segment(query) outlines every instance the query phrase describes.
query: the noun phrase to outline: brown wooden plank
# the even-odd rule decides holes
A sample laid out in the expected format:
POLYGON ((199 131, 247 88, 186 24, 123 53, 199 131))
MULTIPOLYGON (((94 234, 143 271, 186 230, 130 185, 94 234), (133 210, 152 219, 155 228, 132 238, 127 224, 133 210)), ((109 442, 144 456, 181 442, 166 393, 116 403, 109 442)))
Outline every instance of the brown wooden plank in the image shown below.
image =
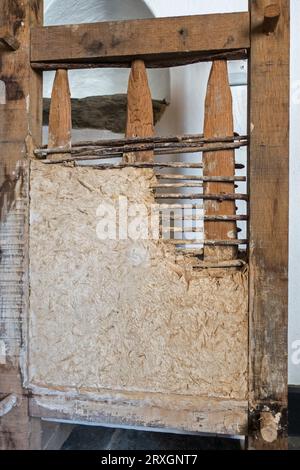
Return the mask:
POLYGON ((117 63, 129 67, 134 58, 145 60, 147 66, 156 61, 162 66, 162 59, 169 60, 181 58, 183 60, 188 58, 195 59, 205 53, 212 52, 216 53, 234 51, 249 48, 249 14, 245 13, 236 13, 190 16, 170 18, 159 18, 96 23, 90 24, 39 27, 33 29, 31 40, 31 61, 35 63, 42 62, 58 62, 69 63, 80 62, 117 63))
MULTIPOLYGON (((71 98, 68 77, 68 70, 58 69, 56 72, 52 93, 49 116, 49 126, 48 149, 59 147, 65 150, 71 149, 71 143, 72 121, 71 98)), ((63 156, 60 154, 50 155, 50 159, 59 159, 63 156)))
POLYGON ((249 363, 250 369, 249 394, 249 448, 266 449, 287 448, 287 380, 288 268, 288 185, 289 163, 289 0, 279 0, 281 14, 275 33, 266 35, 263 28, 264 2, 250 2, 251 12, 250 107, 249 125, 251 132, 249 161, 250 167, 250 224, 249 228, 250 246, 250 287, 249 328, 250 340, 249 363), (271 417, 277 421, 277 439, 273 428, 271 433, 266 427, 266 423, 273 426, 271 417), (269 412, 269 418, 260 413, 269 412))
POLYGON ((119 392, 117 397, 113 400, 107 401, 107 392, 101 400, 94 401, 87 396, 74 396, 71 401, 62 396, 55 396, 53 389, 50 395, 34 395, 30 402, 30 409, 32 416, 41 416, 46 419, 62 420, 72 422, 79 422, 83 424, 105 424, 121 426, 139 426, 143 428, 164 428, 168 430, 187 431, 242 435, 246 433, 247 419, 247 401, 227 400, 214 398, 159 394, 154 394, 119 392))
POLYGON ((20 367, 20 353, 24 343, 28 298, 28 262, 27 258, 28 238, 27 234, 28 220, 28 178, 29 168, 26 156, 26 143, 33 139, 38 146, 41 141, 42 103, 41 98, 42 87, 40 74, 33 72, 30 66, 29 43, 31 25, 42 23, 43 2, 24 0, 5 1, 0 0, 0 24, 6 23, 8 30, 14 32, 14 36, 20 44, 20 48, 13 53, 7 49, 1 50, 1 64, 0 79, 4 82, 6 90, 6 104, 0 105, 0 184, 1 188, 0 209, 1 250, 0 273, 0 318, 2 327, 6 333, 1 346, 2 354, 0 368, 0 398, 12 394, 17 396, 18 405, 2 418, 0 424, 0 449, 26 449, 39 446, 40 438, 40 423, 30 419, 28 415, 28 400, 22 386, 23 379, 20 367))
MULTIPOLYGON (((151 93, 148 82, 147 73, 144 62, 140 60, 133 61, 128 85, 127 102, 127 111, 126 134, 126 138, 145 137, 152 137, 154 134, 154 119, 151 93)), ((154 151, 143 151, 145 152, 140 152, 125 154, 123 156, 123 161, 153 161, 154 157, 154 151)))
MULTIPOLYGON (((215 60, 242 60, 248 58, 248 49, 241 49, 219 52, 188 53, 175 53, 168 56, 154 56, 150 58, 143 59, 146 64, 147 68, 165 68, 186 65, 201 62, 209 62, 215 60)), ((78 62, 74 61, 70 62, 31 62, 32 68, 36 70, 49 71, 57 70, 59 68, 74 70, 77 69, 113 68, 130 68, 132 61, 137 57, 131 56, 127 59, 121 58, 119 61, 113 58, 113 61, 89 62, 78 62)))
MULTIPOLYGON (((206 138, 218 137, 222 135, 233 136, 234 132, 233 126, 232 97, 228 79, 227 61, 214 61, 212 66, 208 83, 205 103, 204 136, 206 138)), ((235 163, 234 150, 224 150, 219 152, 208 152, 203 154, 203 174, 208 177, 215 176, 235 176, 235 163)), ((237 239, 237 230, 236 223, 228 221, 220 222, 211 222, 207 221, 204 223, 205 239, 237 239)), ((204 203, 205 214, 214 216, 221 215, 235 215, 235 201, 222 201, 209 200, 204 203)), ((234 259, 237 255, 237 247, 210 247, 208 246, 204 248, 204 257, 208 260, 227 260, 234 259)), ((204 192, 206 195, 211 194, 218 194, 235 193, 234 183, 223 183, 210 182, 204 184, 204 192)))

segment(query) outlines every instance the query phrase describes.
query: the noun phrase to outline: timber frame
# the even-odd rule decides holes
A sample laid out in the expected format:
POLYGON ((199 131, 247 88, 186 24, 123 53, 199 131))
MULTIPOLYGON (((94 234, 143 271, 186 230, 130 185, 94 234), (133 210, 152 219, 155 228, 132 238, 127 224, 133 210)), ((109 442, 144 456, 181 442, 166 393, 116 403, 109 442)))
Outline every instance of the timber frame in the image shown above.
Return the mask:
MULTIPOLYGON (((7 449, 41 448, 41 418, 68 420, 68 416, 52 410, 49 416, 25 387, 21 369, 27 322, 29 289, 28 272, 28 217, 29 197, 28 178, 29 168, 28 157, 41 143, 42 115, 42 71, 46 70, 103 67, 130 67, 133 59, 143 59, 147 67, 165 67, 209 60, 249 58, 249 185, 249 267, 250 273, 249 296, 249 424, 244 433, 248 435, 248 448, 263 449, 287 449, 287 356, 288 254, 289 64, 289 0, 277 0, 275 6, 264 0, 249 1, 249 13, 239 13, 101 23, 70 26, 42 27, 43 0, 0 0, 1 79, 6 89, 5 103, 0 105, 1 239, 0 284, 1 294, 0 319, 1 323, 0 400, 0 448, 7 449)), ((85 409, 78 398, 73 404, 78 414, 85 409)))

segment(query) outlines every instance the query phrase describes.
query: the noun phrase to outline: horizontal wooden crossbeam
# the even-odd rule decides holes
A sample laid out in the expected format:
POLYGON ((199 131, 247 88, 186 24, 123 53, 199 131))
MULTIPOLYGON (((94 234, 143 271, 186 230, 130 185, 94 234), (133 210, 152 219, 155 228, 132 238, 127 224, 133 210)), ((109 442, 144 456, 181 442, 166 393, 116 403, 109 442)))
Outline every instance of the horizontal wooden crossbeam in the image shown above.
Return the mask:
POLYGON ((120 21, 85 24, 42 27, 33 28, 31 34, 31 59, 32 67, 47 70, 60 67, 67 68, 79 68, 89 66, 110 67, 129 67, 134 58, 142 58, 146 63, 147 67, 161 67, 184 64, 216 58, 239 59, 247 56, 247 51, 250 47, 249 32, 249 13, 237 13, 219 14, 120 21))

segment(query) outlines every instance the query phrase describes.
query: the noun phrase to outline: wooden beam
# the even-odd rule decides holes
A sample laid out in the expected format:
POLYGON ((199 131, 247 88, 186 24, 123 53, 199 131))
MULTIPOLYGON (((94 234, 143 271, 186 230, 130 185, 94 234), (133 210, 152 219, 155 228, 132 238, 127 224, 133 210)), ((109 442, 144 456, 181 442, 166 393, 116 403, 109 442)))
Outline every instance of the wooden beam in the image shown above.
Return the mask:
MULTIPOLYGON (((227 61, 214 61, 212 66, 208 83, 205 104, 204 131, 204 137, 209 139, 219 137, 222 135, 234 135, 233 115, 232 104, 232 97, 229 83, 227 65, 227 61)), ((235 173, 235 155, 234 150, 224 150, 219 152, 211 152, 203 153, 203 175, 207 177, 218 176, 234 177, 235 173)), ((204 226, 206 239, 224 239, 237 238, 237 227, 235 222, 226 221, 221 223, 211 222, 205 222, 204 226)), ((222 261, 235 259, 237 255, 237 247, 206 247, 204 250, 204 256, 207 261, 222 261)), ((235 201, 223 201, 207 200, 204 205, 206 215, 235 215, 235 201)), ((204 192, 206 196, 212 193, 219 194, 234 193, 234 183, 216 182, 209 182, 204 184, 204 192)))
MULTIPOLYGON (((165 68, 185 65, 202 62, 208 62, 216 60, 242 60, 248 58, 248 48, 222 52, 192 53, 187 54, 183 53, 174 54, 169 57, 154 57, 144 60, 147 68, 165 68)), ((60 68, 72 70, 81 69, 116 68, 131 68, 131 62, 136 57, 131 57, 127 60, 122 59, 118 61, 116 60, 109 62, 59 62, 31 62, 31 65, 34 70, 43 71, 52 71, 60 68)))
POLYGON ((0 245, 0 321, 1 325, 0 356, 0 450, 59 448, 70 432, 70 428, 64 429, 57 425, 44 425, 40 418, 32 418, 29 413, 28 391, 24 388, 26 363, 21 369, 20 364, 26 362, 27 333, 26 329, 29 297, 28 262, 29 186, 29 162, 28 157, 33 147, 41 145, 42 123, 42 75, 33 71, 30 66, 30 27, 43 22, 43 0, 0 0, 0 25, 5 24, 7 31, 13 31, 13 37, 20 46, 14 53, 9 49, 1 50, 0 80, 5 83, 5 102, 0 105, 0 245))
POLYGON ((113 401, 107 401, 104 393, 103 400, 99 391, 100 400, 94 401, 87 396, 74 395, 71 400, 61 396, 56 396, 53 390, 51 395, 40 395, 34 394, 30 401, 30 409, 33 416, 43 417, 44 419, 74 422, 90 425, 97 425, 136 426, 140 424, 141 428, 151 427, 169 430, 202 432, 207 433, 229 434, 242 435, 246 433, 247 419, 247 402, 243 401, 220 399, 209 397, 199 397, 153 393, 152 394, 119 392, 113 401), (138 424, 136 416, 140 416, 138 424))
POLYGON ((5 104, 0 105, 0 229, 1 233, 0 282, 1 357, 0 368, 0 400, 12 395, 16 397, 17 404, 0 419, 0 449, 20 449, 39 448, 41 444, 41 431, 40 420, 32 420, 28 414, 28 400, 23 385, 23 377, 20 365, 20 359, 26 336, 26 328, 29 286, 28 277, 28 217, 29 197, 28 193, 29 169, 26 147, 30 148, 32 139, 37 146, 41 144, 42 100, 42 83, 40 74, 33 72, 30 66, 30 27, 42 23, 43 11, 43 1, 17 0, 12 1, 0 0, 0 24, 7 23, 8 30, 14 30, 14 36, 21 46, 14 53, 9 50, 1 51, 0 81, 4 82, 5 92, 5 104))
POLYGON ((251 130, 249 159, 250 205, 249 240, 250 244, 249 327, 250 342, 249 347, 249 432, 248 447, 258 449, 276 449, 287 448, 287 349, 288 301, 288 191, 289 155, 289 0, 278 1, 281 13, 276 31, 271 35, 264 34, 263 25, 265 1, 250 1, 251 15, 251 33, 250 88, 250 103, 249 126, 251 130))
POLYGON ((168 18, 159 18, 72 25, 41 27, 33 28, 31 38, 31 61, 34 67, 41 63, 48 64, 52 62, 68 64, 80 63, 115 64, 119 66, 130 67, 133 59, 143 59, 147 67, 154 66, 164 66, 164 60, 167 67, 171 64, 185 63, 191 61, 201 60, 201 56, 211 53, 231 53, 249 48, 249 14, 245 13, 235 13, 191 16, 168 18))

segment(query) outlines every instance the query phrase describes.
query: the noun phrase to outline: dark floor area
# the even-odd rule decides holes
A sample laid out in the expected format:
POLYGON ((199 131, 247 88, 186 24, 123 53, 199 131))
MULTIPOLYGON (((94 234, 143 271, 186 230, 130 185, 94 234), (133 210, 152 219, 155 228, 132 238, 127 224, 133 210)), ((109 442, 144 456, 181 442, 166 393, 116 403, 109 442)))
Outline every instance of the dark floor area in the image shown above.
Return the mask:
POLYGON ((63 450, 168 450, 216 450, 220 449, 225 450, 241 450, 241 445, 239 439, 229 439, 220 437, 210 436, 183 435, 143 431, 83 426, 76 426, 68 439, 62 447, 63 450))

